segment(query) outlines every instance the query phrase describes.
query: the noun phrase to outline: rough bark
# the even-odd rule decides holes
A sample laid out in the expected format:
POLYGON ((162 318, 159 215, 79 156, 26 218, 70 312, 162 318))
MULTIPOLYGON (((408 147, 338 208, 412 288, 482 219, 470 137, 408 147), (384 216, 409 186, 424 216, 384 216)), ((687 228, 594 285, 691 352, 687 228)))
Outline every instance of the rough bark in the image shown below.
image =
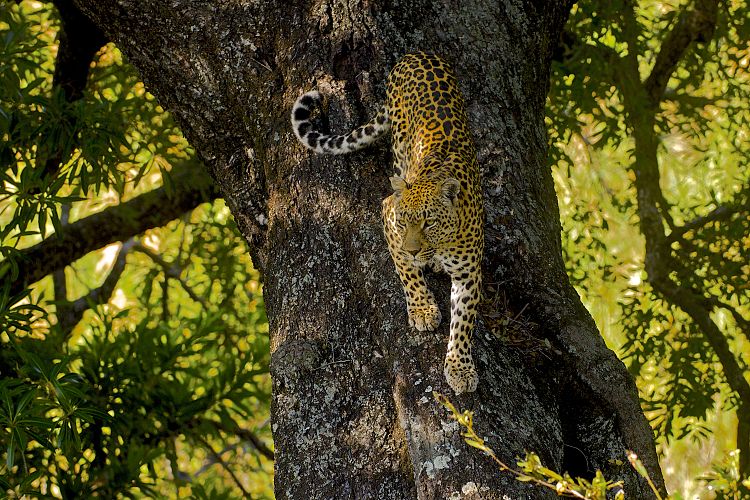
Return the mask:
MULTIPOLYGON (((316 87, 329 96, 329 118, 335 131, 347 130, 368 118, 384 95, 384 76, 401 55, 416 50, 438 53, 453 64, 466 99, 482 168, 487 230, 485 282, 538 329, 554 348, 540 351, 493 334, 481 321, 474 342, 481 382, 477 393, 451 399, 460 406, 474 410, 476 428, 507 464, 529 449, 538 452, 547 466, 583 476, 601 468, 609 479, 622 479, 631 498, 650 498, 648 487, 626 464, 624 449, 635 449, 660 487, 662 482, 649 427, 641 412, 634 383, 619 360, 606 347, 566 276, 561 258, 559 215, 551 176, 546 164, 546 138, 543 117, 550 56, 570 6, 566 3, 474 0, 462 3, 381 0, 303 3, 234 1, 214 2, 175 1, 75 0, 78 5, 125 51, 153 93, 171 110, 208 167, 250 245, 255 263, 262 273, 271 334, 276 482, 277 498, 552 498, 556 495, 498 472, 490 461, 462 443, 458 427, 432 399, 432 390, 449 394, 441 372, 448 331, 444 323, 436 334, 418 334, 407 327, 404 299, 381 232, 380 202, 389 192, 390 159, 386 144, 367 152, 337 158, 314 156, 297 144, 288 124, 288 110, 299 93, 316 87)), ((430 283, 448 317, 448 280, 431 275, 430 283)))

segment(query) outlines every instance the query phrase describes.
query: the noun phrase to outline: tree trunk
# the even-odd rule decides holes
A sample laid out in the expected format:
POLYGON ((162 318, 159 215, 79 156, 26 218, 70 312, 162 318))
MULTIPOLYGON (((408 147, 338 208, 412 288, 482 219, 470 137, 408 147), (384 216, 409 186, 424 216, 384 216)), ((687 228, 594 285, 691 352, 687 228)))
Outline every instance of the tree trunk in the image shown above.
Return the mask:
MULTIPOLYGON (((621 479, 630 498, 651 498, 647 485, 627 464, 625 449, 637 451, 657 485, 663 487, 650 429, 641 412, 635 385, 620 361, 607 349, 565 274, 561 258, 559 214, 546 155, 544 112, 550 58, 569 8, 568 2, 550 6, 545 2, 325 1, 299 5, 295 2, 75 0, 140 69, 147 86, 176 117, 213 176, 250 245, 256 267, 262 272, 271 335, 276 483, 277 498, 553 498, 554 492, 519 482, 462 442, 458 426, 432 398, 432 390, 447 394, 459 407, 473 410, 476 430, 509 465, 526 450, 536 451, 548 467, 588 477, 600 468, 608 479, 621 479), (447 321, 434 333, 418 333, 408 327, 404 297, 381 230, 380 202, 389 193, 390 157, 387 141, 372 150, 343 157, 317 156, 298 144, 289 126, 289 108, 301 92, 317 88, 328 97, 328 114, 334 132, 347 131, 369 118, 383 98, 386 73, 403 54, 419 50, 440 54, 452 64, 465 97, 482 169, 486 219, 485 295, 488 303, 476 329, 474 353, 480 377, 478 392, 454 397, 442 377, 442 363, 447 341, 447 321), (498 316, 511 318, 522 327, 497 331, 498 316)), ((445 316, 449 317, 448 279, 435 274, 427 277, 445 316)))

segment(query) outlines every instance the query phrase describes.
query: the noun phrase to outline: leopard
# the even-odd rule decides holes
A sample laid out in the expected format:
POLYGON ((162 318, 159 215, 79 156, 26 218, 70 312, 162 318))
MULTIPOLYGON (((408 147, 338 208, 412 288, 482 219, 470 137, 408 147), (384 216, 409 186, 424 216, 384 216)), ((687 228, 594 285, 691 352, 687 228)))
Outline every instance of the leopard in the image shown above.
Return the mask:
POLYGON ((389 251, 404 290, 409 326, 421 332, 437 330, 442 318, 436 299, 428 287, 424 275, 426 268, 447 273, 451 280, 449 336, 443 368, 445 379, 455 394, 475 392, 478 384, 478 376, 472 355, 472 336, 482 296, 482 265, 484 249, 484 210, 476 150, 469 126, 464 99, 450 65, 437 55, 420 52, 406 55, 391 69, 386 82, 386 98, 372 120, 343 135, 329 134, 313 120, 315 112, 322 113, 322 96, 316 89, 298 97, 291 111, 292 128, 298 140, 307 148, 321 154, 339 155, 362 150, 391 131, 395 174, 389 178, 393 193, 382 201, 383 228, 389 251))

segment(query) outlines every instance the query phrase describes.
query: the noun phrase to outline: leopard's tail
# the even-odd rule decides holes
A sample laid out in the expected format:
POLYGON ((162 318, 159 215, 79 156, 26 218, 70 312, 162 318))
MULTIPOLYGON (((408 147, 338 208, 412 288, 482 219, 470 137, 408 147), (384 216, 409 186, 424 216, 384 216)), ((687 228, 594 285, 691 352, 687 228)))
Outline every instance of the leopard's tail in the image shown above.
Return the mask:
POLYGON ((310 119, 312 112, 321 103, 321 94, 317 91, 310 91, 299 97, 295 103, 291 115, 291 120, 294 133, 302 144, 318 153, 327 154, 344 154, 362 149, 372 144, 391 128, 387 108, 384 104, 375 117, 369 122, 344 135, 335 135, 327 134, 315 128, 310 119))

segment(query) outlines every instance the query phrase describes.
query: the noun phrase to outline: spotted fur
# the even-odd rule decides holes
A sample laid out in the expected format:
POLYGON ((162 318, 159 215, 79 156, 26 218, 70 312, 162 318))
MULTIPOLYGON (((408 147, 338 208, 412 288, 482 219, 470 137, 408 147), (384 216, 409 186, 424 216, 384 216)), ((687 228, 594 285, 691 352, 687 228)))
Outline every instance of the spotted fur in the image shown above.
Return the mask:
POLYGON ((389 130, 390 126, 387 109, 384 105, 373 120, 344 135, 335 135, 325 134, 314 128, 310 118, 314 110, 321 103, 321 97, 319 91, 309 91, 297 99, 292 111, 292 127, 298 139, 307 147, 318 153, 325 154, 344 154, 362 149, 373 143, 389 130))
POLYGON ((409 325, 420 331, 436 329, 441 321, 441 312, 423 277, 423 270, 428 265, 446 272, 452 279, 450 335, 444 366, 445 379, 456 393, 471 392, 477 388, 478 379, 471 353, 471 338, 481 294, 481 265, 483 254, 483 206, 475 148, 470 134, 462 96, 452 72, 445 61, 436 56, 419 53, 405 56, 393 69, 388 77, 386 103, 373 120, 345 135, 325 134, 313 126, 309 118, 321 99, 318 92, 308 92, 298 99, 292 111, 292 126, 301 143, 319 153, 340 154, 358 150, 371 144, 390 129, 397 175, 390 178, 394 193, 383 201, 382 210, 386 240, 405 292, 409 325))

